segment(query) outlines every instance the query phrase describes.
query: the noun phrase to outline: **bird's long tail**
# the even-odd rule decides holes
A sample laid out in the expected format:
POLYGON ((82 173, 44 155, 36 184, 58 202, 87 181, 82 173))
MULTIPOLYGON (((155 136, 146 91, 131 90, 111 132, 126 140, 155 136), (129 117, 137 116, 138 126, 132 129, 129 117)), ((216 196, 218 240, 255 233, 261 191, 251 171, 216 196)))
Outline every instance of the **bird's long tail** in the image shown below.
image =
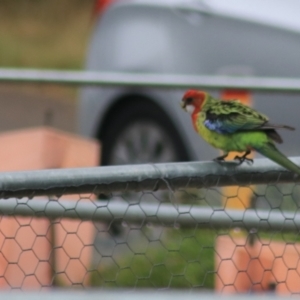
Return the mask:
POLYGON ((256 149, 258 148, 254 149, 261 154, 267 157, 280 165, 289 170, 296 173, 296 174, 300 175, 300 168, 290 160, 275 147, 272 143, 268 143, 263 147, 256 149))

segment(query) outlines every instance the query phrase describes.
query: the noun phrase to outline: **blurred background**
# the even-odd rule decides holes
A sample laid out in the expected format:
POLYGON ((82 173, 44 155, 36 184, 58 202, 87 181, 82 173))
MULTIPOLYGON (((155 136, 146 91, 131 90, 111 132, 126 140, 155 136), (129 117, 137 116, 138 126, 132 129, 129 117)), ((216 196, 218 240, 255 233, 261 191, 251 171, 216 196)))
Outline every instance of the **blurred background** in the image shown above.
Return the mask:
MULTIPOLYGON (((88 43, 95 19, 95 10, 96 0, 83 1, 79 0, 56 0, 52 1, 19 0, 15 1, 3 0, 0 4, 0 64, 2 68, 23 68, 56 69, 64 70, 69 69, 76 70, 83 69, 88 43)), ((67 131, 75 132, 76 128, 75 124, 77 89, 66 86, 37 85, 33 84, 20 85, 1 83, 0 88, 0 131, 48 124, 67 131)))
MULTIPOLYGON (((113 73, 117 72, 126 73, 171 75, 213 75, 237 78, 252 76, 294 78, 299 76, 299 37, 300 25, 296 13, 299 3, 293 0, 283 3, 277 0, 271 12, 270 5, 275 2, 264 0, 256 10, 254 2, 230 0, 225 6, 221 0, 210 1, 200 0, 166 0, 162 1, 130 0, 57 0, 40 2, 32 0, 17 1, 1 0, 0 21, 0 67, 5 68, 29 68, 63 70, 82 70, 113 73)), ((0 131, 43 125, 48 125, 68 131, 95 138, 102 142, 101 163, 105 165, 114 164, 197 160, 212 160, 211 148, 200 139, 191 127, 189 116, 183 113, 178 104, 185 89, 161 89, 136 86, 124 87, 93 87, 52 84, 11 84, 1 82, 0 87, 0 131)), ((210 90, 215 96, 228 98, 237 97, 266 114, 276 123, 284 123, 300 129, 298 114, 298 95, 287 93, 285 88, 278 92, 262 93, 257 90, 229 91, 218 88, 210 90)), ((288 155, 297 155, 300 141, 294 138, 294 132, 283 132, 284 143, 280 148, 288 155)), ((214 151, 213 157, 218 156, 218 152, 214 151)))

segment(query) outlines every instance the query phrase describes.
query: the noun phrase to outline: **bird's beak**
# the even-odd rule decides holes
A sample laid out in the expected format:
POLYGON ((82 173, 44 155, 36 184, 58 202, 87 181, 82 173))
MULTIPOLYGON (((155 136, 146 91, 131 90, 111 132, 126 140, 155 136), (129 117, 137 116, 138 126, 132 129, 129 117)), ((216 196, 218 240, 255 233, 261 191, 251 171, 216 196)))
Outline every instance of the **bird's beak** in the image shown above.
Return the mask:
POLYGON ((182 109, 186 110, 186 102, 182 100, 180 104, 182 108, 182 109))

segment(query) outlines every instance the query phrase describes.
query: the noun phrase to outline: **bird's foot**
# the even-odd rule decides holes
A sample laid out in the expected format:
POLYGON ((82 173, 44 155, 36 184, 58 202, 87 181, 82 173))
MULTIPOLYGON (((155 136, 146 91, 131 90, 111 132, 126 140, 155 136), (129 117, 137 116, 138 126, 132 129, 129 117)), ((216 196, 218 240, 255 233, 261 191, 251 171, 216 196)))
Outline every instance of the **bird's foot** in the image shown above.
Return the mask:
POLYGON ((249 164, 253 164, 253 159, 249 158, 248 158, 245 156, 236 156, 235 155, 234 160, 238 160, 239 161, 239 165, 243 163, 245 161, 249 164))
POLYGON ((227 157, 227 155, 224 155, 217 157, 212 160, 218 163, 226 162, 225 161, 225 157, 227 157))
POLYGON ((217 157, 218 158, 214 158, 213 161, 219 163, 226 161, 223 159, 225 158, 221 158, 217 157))

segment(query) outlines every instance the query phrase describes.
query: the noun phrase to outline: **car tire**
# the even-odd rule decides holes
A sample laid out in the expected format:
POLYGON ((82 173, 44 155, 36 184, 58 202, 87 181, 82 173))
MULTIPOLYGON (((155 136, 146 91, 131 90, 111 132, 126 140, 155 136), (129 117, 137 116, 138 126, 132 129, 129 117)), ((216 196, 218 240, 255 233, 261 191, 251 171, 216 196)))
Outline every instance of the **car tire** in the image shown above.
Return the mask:
POLYGON ((105 125, 101 140, 103 146, 102 151, 102 165, 130 164, 143 163, 156 163, 176 161, 188 161, 188 157, 187 152, 179 135, 169 118, 163 110, 156 105, 142 98, 133 99, 115 113, 105 125))

